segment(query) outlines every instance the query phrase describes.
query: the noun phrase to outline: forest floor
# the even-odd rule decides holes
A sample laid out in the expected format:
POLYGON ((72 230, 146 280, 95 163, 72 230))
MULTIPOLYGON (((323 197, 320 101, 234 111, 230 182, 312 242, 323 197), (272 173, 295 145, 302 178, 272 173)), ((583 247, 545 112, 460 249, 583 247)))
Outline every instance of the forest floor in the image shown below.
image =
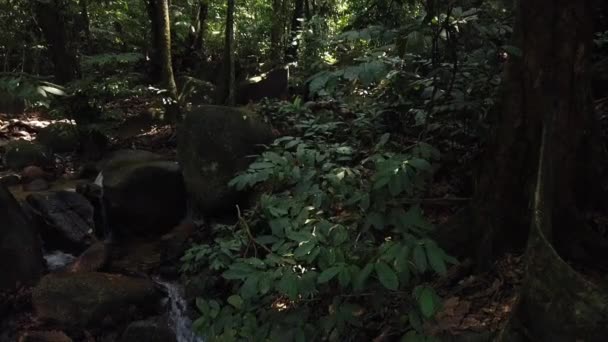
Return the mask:
MULTIPOLYGON (((492 333, 500 330, 508 318, 517 300, 518 290, 524 278, 524 267, 522 255, 506 255, 493 264, 489 272, 475 273, 470 260, 460 260, 459 264, 449 269, 447 276, 438 279, 431 283, 443 300, 442 308, 432 323, 427 324, 426 330, 436 336, 451 336, 492 333)), ((144 113, 146 104, 142 102, 125 102, 112 104, 126 113, 131 113, 113 127, 110 150, 129 148, 146 150, 174 157, 176 153, 176 142, 172 139, 173 131, 170 126, 162 124, 151 116, 144 113)), ((35 139, 37 130, 57 120, 42 112, 30 112, 19 115, 0 114, 0 148, 11 140, 19 139, 30 140, 35 139)), ((73 153, 57 155, 54 169, 48 171, 55 175, 54 185, 62 188, 62 182, 80 178, 79 169, 86 163, 73 153)), ((434 224, 445 222, 463 205, 457 203, 427 208, 427 212, 434 224)), ((449 191, 451 181, 462 182, 467 176, 465 171, 461 170, 459 174, 452 174, 449 178, 437 182, 431 192, 441 194, 449 191)), ((608 99, 596 102, 604 132, 608 132, 608 99)), ((35 320, 28 314, 12 322, 22 327, 35 324, 35 320)), ((26 305, 27 292, 25 292, 9 300, 26 305)), ((22 200, 29 193, 14 190, 15 197, 22 200)), ((8 172, 0 170, 0 176, 8 172)), ((380 341, 384 339, 380 335, 376 340, 380 341)))

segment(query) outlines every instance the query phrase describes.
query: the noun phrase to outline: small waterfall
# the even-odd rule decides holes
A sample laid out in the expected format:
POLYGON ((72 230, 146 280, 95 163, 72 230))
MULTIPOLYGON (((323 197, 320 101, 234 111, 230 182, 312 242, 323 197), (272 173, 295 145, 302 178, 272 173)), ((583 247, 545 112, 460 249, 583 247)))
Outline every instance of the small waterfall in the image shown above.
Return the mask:
POLYGON ((52 252, 44 254, 44 258, 48 267, 49 271, 55 271, 60 269, 66 266, 74 261, 76 257, 70 254, 57 250, 52 252))
POLYGON ((187 314, 187 304, 185 299, 182 294, 182 289, 178 284, 165 282, 158 280, 156 281, 167 290, 168 298, 170 302, 169 315, 169 321, 176 336, 177 342, 204 342, 202 338, 198 337, 192 330, 192 322, 187 314))

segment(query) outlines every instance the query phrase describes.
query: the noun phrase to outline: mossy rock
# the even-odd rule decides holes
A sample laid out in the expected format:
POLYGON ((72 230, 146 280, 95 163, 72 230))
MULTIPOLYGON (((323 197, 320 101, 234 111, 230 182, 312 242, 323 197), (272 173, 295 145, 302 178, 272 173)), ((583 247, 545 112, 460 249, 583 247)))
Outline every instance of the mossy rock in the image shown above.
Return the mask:
POLYGON ((13 196, 6 187, 0 184, 0 268, 2 271, 0 278, 0 292, 7 290, 12 290, 16 288, 18 284, 23 285, 30 285, 36 283, 41 275, 43 270, 43 261, 41 245, 38 235, 34 227, 24 214, 20 206, 13 196))
POLYGON ((116 230, 128 235, 133 233, 146 235, 156 233, 161 234, 165 233, 179 223, 186 213, 186 194, 180 168, 176 162, 167 160, 163 157, 146 151, 125 151, 116 154, 110 159, 104 162, 102 172, 104 194, 110 222, 116 230))
POLYGON ((61 153, 75 151, 79 145, 79 135, 76 126, 68 123, 53 123, 39 131, 37 137, 37 142, 54 152, 61 153))
POLYGON ((195 209, 209 215, 215 215, 234 209, 235 204, 239 202, 241 195, 233 189, 228 187, 229 181, 241 171, 245 170, 253 160, 251 156, 262 151, 261 145, 270 143, 273 139, 272 131, 268 126, 245 111, 230 107, 216 106, 202 106, 186 113, 178 135, 178 159, 181 166, 186 188, 192 198, 195 209))
POLYGON ((146 279, 134 278, 121 275, 93 272, 88 273, 59 273, 46 275, 34 289, 32 295, 32 303, 39 318, 45 321, 57 323, 65 326, 78 327, 86 327, 99 326, 104 319, 109 318, 115 322, 126 320, 133 312, 128 308, 133 307, 142 312, 149 313, 154 312, 158 307, 160 295, 152 281, 146 279))
POLYGON ((3 159, 4 165, 13 170, 19 171, 28 166, 32 166, 32 165, 44 167, 52 163, 52 155, 45 146, 35 143, 23 140, 16 140, 8 143, 5 147, 5 151, 3 159))

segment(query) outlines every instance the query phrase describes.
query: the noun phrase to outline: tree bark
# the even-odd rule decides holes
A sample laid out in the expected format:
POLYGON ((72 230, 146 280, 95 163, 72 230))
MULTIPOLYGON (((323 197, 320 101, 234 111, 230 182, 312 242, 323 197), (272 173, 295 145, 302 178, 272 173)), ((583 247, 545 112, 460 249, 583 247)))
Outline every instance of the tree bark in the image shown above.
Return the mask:
POLYGON ((531 194, 533 190, 543 122, 547 113, 555 113, 555 133, 552 138, 550 154, 556 165, 551 193, 555 200, 555 235, 563 237, 563 232, 572 232, 573 228, 569 225, 579 222, 581 210, 590 205, 595 196, 592 190, 600 188, 591 184, 589 178, 604 172, 593 158, 604 154, 597 149, 597 138, 590 91, 589 62, 592 34, 592 23, 589 1, 547 0, 528 0, 518 3, 518 18, 515 25, 514 42, 522 51, 522 57, 511 56, 506 69, 502 110, 496 119, 494 138, 489 144, 479 179, 473 207, 477 209, 478 226, 483 228, 482 250, 479 255, 480 261, 491 260, 506 250, 515 248, 523 249, 529 232, 531 194))
POLYGON ((281 63, 283 58, 282 54, 283 50, 282 44, 285 24, 284 19, 283 6, 283 2, 287 2, 289 0, 273 0, 272 7, 274 15, 272 21, 271 33, 270 56, 269 58, 273 67, 281 63))
POLYGON ((57 82, 63 84, 73 80, 79 77, 79 67, 76 52, 75 43, 69 33, 71 32, 67 23, 66 16, 70 15, 67 4, 62 0, 52 0, 47 2, 33 1, 33 6, 37 22, 41 29, 49 50, 54 67, 54 73, 57 82))
POLYGON ((226 19, 225 37, 224 60, 224 81, 226 86, 225 93, 226 91, 225 104, 232 106, 234 106, 236 101, 235 90, 235 69, 234 46, 234 18, 235 0, 228 0, 226 19))
POLYGON ((205 45, 204 40, 206 32, 207 24, 207 20, 209 8, 208 0, 201 0, 198 5, 195 23, 194 41, 192 45, 194 51, 204 52, 203 50, 205 45))
POLYGON ((301 21, 304 17, 304 0, 295 0, 295 6, 291 24, 290 39, 289 44, 286 50, 286 60, 290 62, 295 61, 297 57, 299 45, 299 41, 298 36, 301 30, 302 26, 302 21, 301 21))
POLYGON ((159 41, 160 43, 162 33, 161 30, 161 24, 159 21, 160 16, 158 12, 158 8, 155 0, 146 0, 146 7, 150 23, 150 46, 148 55, 149 59, 148 77, 149 77, 151 81, 155 83, 161 80, 162 61, 159 41))

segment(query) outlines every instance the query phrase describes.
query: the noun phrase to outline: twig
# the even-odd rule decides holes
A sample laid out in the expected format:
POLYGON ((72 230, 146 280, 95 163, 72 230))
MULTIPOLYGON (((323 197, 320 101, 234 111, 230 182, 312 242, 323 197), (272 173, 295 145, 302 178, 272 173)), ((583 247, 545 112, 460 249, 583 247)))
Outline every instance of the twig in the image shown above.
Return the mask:
POLYGON ((254 245, 254 249, 256 244, 257 245, 258 245, 269 253, 274 253, 268 247, 262 244, 258 243, 255 239, 252 234, 249 226, 246 220, 242 217, 240 209, 240 208, 237 204, 236 209, 237 207, 237 213, 239 222, 241 225, 245 230, 249 238, 254 245))

